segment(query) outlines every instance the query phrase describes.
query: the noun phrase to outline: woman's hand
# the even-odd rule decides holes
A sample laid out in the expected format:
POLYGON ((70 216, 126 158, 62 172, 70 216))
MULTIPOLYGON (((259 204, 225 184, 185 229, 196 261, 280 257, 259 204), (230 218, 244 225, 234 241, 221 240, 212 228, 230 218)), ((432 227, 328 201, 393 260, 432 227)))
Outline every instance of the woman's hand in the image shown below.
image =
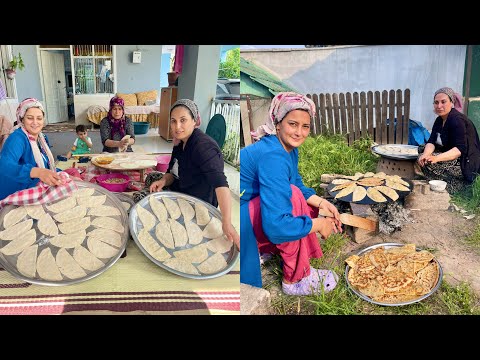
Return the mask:
POLYGON ((49 169, 39 168, 37 168, 37 177, 43 182, 48 185, 52 186, 56 186, 63 185, 64 183, 63 179, 56 172, 49 169))
POLYGON ((430 155, 425 157, 425 163, 433 164, 439 162, 438 157, 433 155, 430 155))
POLYGON ((240 239, 239 235, 233 225, 229 223, 222 223, 222 228, 225 236, 237 246, 238 250, 240 250, 240 239))
POLYGON ((334 223, 337 231, 336 232, 340 231, 341 233, 342 229, 341 228, 342 224, 340 220, 340 215, 337 208, 331 203, 328 201, 324 199, 320 204, 319 209, 322 209, 331 212, 334 216, 335 217, 330 219, 334 220, 334 223))
POLYGON ((421 167, 422 165, 422 167, 431 162, 431 161, 428 160, 434 156, 430 154, 428 155, 427 155, 424 153, 419 157, 418 162, 421 167))
POLYGON ((156 181, 151 184, 149 189, 151 193, 156 192, 162 191, 164 186, 162 179, 156 181))
POLYGON ((125 140, 120 140, 120 146, 118 147, 127 147, 129 144, 129 139, 123 139, 125 140))
POLYGON ((315 229, 316 232, 320 233, 320 234, 324 240, 325 239, 333 233, 338 233, 339 231, 337 227, 337 220, 333 218, 329 217, 324 217, 326 218, 318 218, 314 219, 314 223, 315 229))

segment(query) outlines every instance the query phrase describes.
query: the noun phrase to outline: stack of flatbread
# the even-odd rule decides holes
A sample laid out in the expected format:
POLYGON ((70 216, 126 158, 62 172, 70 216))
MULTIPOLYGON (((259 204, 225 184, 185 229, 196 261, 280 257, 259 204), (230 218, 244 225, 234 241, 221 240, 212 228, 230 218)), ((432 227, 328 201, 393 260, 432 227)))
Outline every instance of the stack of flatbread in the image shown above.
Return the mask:
POLYGON ((348 280, 353 288, 376 302, 392 304, 401 303, 417 299, 431 292, 439 280, 439 266, 433 255, 426 250, 416 251, 415 244, 407 244, 400 247, 385 248, 379 247, 360 255, 352 255, 345 260, 350 267, 348 274, 348 280))
POLYGON ((125 246, 127 237, 126 228, 126 217, 123 209, 115 202, 108 198, 104 191, 89 187, 79 189, 66 198, 45 205, 15 206, 10 205, 4 208, 1 213, 5 215, 0 226, 0 259, 9 263, 20 274, 29 279, 39 281, 62 282, 66 283, 84 278, 93 272, 98 271, 110 264, 118 257, 125 246))
POLYGON ((219 273, 228 266, 227 260, 233 249, 233 243, 224 236, 221 220, 211 213, 207 206, 200 200, 194 202, 180 197, 163 196, 161 192, 149 196, 144 206, 137 204, 135 208, 138 218, 135 231, 139 245, 154 259, 163 267, 174 270, 182 274, 202 276, 219 273))
POLYGON ((337 192, 334 197, 337 199, 344 200, 351 195, 351 202, 361 202, 365 197, 377 203, 387 202, 389 200, 396 201, 399 197, 398 191, 403 192, 411 192, 410 184, 397 175, 387 175, 382 172, 376 173, 368 172, 364 174, 358 172, 353 176, 344 176, 341 178, 333 180, 332 182, 335 186, 329 191, 333 193, 337 192))

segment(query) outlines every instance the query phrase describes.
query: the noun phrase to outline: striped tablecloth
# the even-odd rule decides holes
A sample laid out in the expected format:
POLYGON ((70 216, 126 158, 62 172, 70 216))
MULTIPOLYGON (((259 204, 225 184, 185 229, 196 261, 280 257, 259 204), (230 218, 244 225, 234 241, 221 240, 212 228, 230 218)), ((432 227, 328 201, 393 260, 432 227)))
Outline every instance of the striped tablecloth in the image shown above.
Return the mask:
POLYGON ((131 238, 127 247, 127 256, 118 260, 112 267, 97 277, 75 285, 53 287, 30 284, 17 279, 0 267, 0 315, 11 314, 49 315, 56 314, 240 314, 240 290, 239 263, 227 274, 218 278, 203 280, 195 280, 175 275, 157 266, 141 253, 131 238))

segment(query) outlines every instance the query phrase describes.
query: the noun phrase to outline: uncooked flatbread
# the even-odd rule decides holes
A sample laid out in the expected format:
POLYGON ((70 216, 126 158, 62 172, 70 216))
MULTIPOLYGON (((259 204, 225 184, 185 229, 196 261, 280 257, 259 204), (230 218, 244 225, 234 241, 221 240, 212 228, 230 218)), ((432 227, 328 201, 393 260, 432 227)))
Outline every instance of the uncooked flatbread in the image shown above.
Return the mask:
POLYGON ((177 221, 173 219, 168 219, 170 226, 175 245, 176 248, 185 246, 188 242, 188 236, 185 227, 177 221))
POLYGON ((106 195, 104 194, 105 195, 95 196, 90 196, 78 197, 77 201, 79 205, 83 205, 90 208, 98 206, 103 204, 106 200, 106 195))
MULTIPOLYGON (((85 230, 94 222, 91 222, 91 218, 88 216, 79 220, 77 219, 62 223, 59 224, 58 227, 62 233, 67 234, 69 234, 77 232, 81 230, 85 230)), ((101 217, 103 218, 97 218, 94 220, 97 220, 101 221, 106 218, 101 217)))
POLYGON ((352 202, 355 202, 363 200, 367 194, 367 190, 365 188, 361 186, 357 186, 353 193, 352 198, 352 202))
POLYGON ((402 191, 409 191, 411 190, 407 187, 399 183, 392 180, 386 180, 386 186, 387 186, 395 190, 402 191))
POLYGON ((175 245, 171 229, 170 222, 166 221, 168 222, 161 222, 156 226, 155 230, 155 234, 157 238, 166 248, 173 249, 175 248, 175 245))
POLYGON ((39 277, 46 280, 57 281, 61 281, 63 278, 59 269, 57 265, 54 257, 51 252, 51 248, 46 248, 42 250, 37 260, 37 270, 39 277))
POLYGON ((156 251, 160 248, 160 246, 145 228, 142 228, 138 233, 138 239, 140 243, 146 251, 150 254, 151 254, 156 251))
POLYGON ((184 224, 185 223, 191 220, 195 215, 195 211, 191 205, 190 204, 190 203, 183 199, 179 198, 180 199, 177 199, 180 209, 183 215, 184 220, 184 224))
POLYGON ((11 210, 6 214, 3 220, 3 224, 5 229, 16 224, 26 217, 28 215, 24 206, 22 206, 11 210))
POLYGON ((334 179, 333 181, 332 179, 332 184, 338 185, 342 184, 349 183, 352 181, 348 179, 334 179))
POLYGON ((45 212, 45 211, 42 205, 24 205, 25 208, 27 213, 31 218, 35 219, 39 219, 45 212))
POLYGON ((72 196, 65 199, 59 201, 53 204, 47 205, 46 206, 47 209, 52 212, 57 213, 63 212, 72 208, 77 204, 77 201, 75 197, 72 196))
MULTIPOLYGON (((48 236, 54 236, 58 235, 58 230, 59 230, 56 223, 53 219, 50 214, 46 213, 38 220, 37 226, 40 231, 44 234, 48 236)), ((75 221, 77 220, 72 220, 75 221)))
POLYGON ((224 256, 220 253, 216 253, 210 257, 199 265, 197 267, 199 271, 205 274, 212 274, 217 272, 227 267, 227 263, 225 260, 224 256))
POLYGON ((95 189, 93 188, 82 188, 84 189, 79 189, 73 193, 73 196, 76 197, 89 197, 93 195, 95 191, 95 189))
POLYGON ((399 197, 398 193, 393 189, 390 188, 386 186, 377 186, 374 188, 390 198, 394 201, 396 201, 399 197))
POLYGON ((54 219, 58 222, 65 222, 70 221, 76 219, 80 219, 84 217, 85 217, 87 210, 86 206, 82 205, 78 205, 64 212, 59 213, 53 216, 54 219))
POLYGON ((50 239, 50 244, 51 244, 57 247, 64 248, 73 248, 77 246, 82 244, 86 236, 86 232, 84 228, 79 231, 67 234, 61 234, 54 237, 50 239))
POLYGON ((166 222, 168 218, 168 213, 166 208, 164 204, 158 200, 153 195, 149 197, 149 203, 152 210, 160 222, 166 222))
POLYGON ((98 258, 101 259, 107 259, 111 258, 116 255, 119 251, 119 249, 113 247, 95 238, 89 237, 88 237, 87 241, 87 245, 90 252, 98 258))
POLYGON ((163 201, 167 210, 170 215, 171 218, 175 220, 179 218, 182 214, 177 202, 169 198, 165 197, 164 196, 163 201))
POLYGON ((185 223, 185 227, 187 232, 188 238, 188 242, 193 245, 197 245, 198 244, 202 241, 203 237, 203 233, 199 226, 193 222, 189 221, 185 223))
POLYGON ((140 166, 135 162, 126 162, 118 164, 123 168, 128 169, 136 169, 140 166))
POLYGON ((30 219, 23 221, 12 226, 7 229, 0 232, 0 239, 3 240, 12 240, 20 236, 30 230, 33 224, 33 219, 30 219))
POLYGON ((29 278, 34 278, 36 273, 36 269, 37 255, 38 245, 34 245, 27 248, 18 256, 16 266, 19 272, 23 275, 29 278))
POLYGON ((173 257, 173 258, 168 259, 163 263, 167 266, 173 269, 183 273, 191 274, 200 275, 195 266, 187 261, 183 260, 185 259, 177 258, 173 257))
POLYGON ((154 215, 149 211, 143 208, 142 206, 138 205, 136 208, 138 217, 140 220, 143 226, 143 228, 149 231, 154 227, 156 223, 156 219, 154 215))
POLYGON ((204 229, 202 235, 207 238, 211 239, 216 238, 223 235, 223 232, 222 223, 218 218, 214 217, 213 216, 211 220, 208 224, 204 229))
POLYGON ((121 214, 118 208, 111 206, 103 205, 99 205, 97 206, 89 209, 88 214, 88 215, 97 216, 121 216, 121 214))
POLYGON ((378 190, 373 187, 369 187, 367 190, 367 196, 374 201, 378 203, 384 202, 388 201, 387 200, 378 190))
POLYGON ((208 224, 210 220, 210 215, 208 209, 202 204, 197 202, 195 205, 196 220, 197 224, 198 225, 202 226, 208 224))
POLYGON ((206 244, 200 244, 202 245, 198 245, 191 248, 175 251, 174 250, 173 254, 176 258, 180 258, 190 263, 201 263, 207 259, 209 255, 208 256, 208 251, 206 246, 204 245, 206 244))
POLYGON ((57 252, 56 259, 56 263, 61 273, 62 273, 67 277, 71 279, 76 279, 81 278, 87 275, 83 268, 78 264, 75 260, 67 251, 67 250, 62 248, 57 252))
POLYGON ((1 252, 6 255, 14 255, 19 253, 30 246, 35 243, 36 239, 36 233, 35 229, 31 229, 21 236, 10 242, 7 245, 0 249, 0 253, 1 252))
POLYGON ((96 217, 91 223, 91 225, 93 225, 99 228, 110 229, 115 231, 121 234, 125 231, 124 227, 121 222, 116 219, 108 217, 96 217))
POLYGON ((230 251, 233 245, 233 242, 227 239, 226 238, 225 236, 221 236, 211 240, 206 243, 207 248, 211 251, 216 252, 224 253, 230 251))
POLYGON ((130 210, 131 206, 132 205, 128 202, 126 202, 122 201, 121 203, 124 208, 127 212, 130 210))
POLYGON ((97 228, 87 233, 87 235, 91 237, 117 247, 121 247, 122 243, 122 239, 120 234, 113 230, 107 229, 97 228))
POLYGON ((150 254, 153 257, 157 260, 162 262, 172 257, 165 248, 161 247, 158 247, 160 248, 150 254))
POLYGON ((74 248, 73 257, 77 263, 85 269, 90 271, 94 271, 104 266, 104 263, 101 261, 83 246, 78 246, 74 248))
MULTIPOLYGON (((355 183, 344 188, 335 195, 335 198, 338 199, 348 196, 350 194, 355 191, 355 189, 358 187, 355 183)), ((343 186, 341 185, 340 185, 338 186, 343 186)))

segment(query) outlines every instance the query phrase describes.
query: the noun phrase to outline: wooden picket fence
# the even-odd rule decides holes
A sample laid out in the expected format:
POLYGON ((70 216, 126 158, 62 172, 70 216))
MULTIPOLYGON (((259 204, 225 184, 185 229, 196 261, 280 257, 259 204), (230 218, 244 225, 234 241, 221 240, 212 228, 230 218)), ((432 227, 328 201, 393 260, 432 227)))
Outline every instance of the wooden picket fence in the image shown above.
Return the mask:
POLYGON ((408 144, 410 105, 410 89, 403 90, 391 90, 362 92, 346 93, 306 94, 316 104, 317 114, 314 120, 312 134, 345 134, 349 144, 367 135, 379 144, 408 144))

